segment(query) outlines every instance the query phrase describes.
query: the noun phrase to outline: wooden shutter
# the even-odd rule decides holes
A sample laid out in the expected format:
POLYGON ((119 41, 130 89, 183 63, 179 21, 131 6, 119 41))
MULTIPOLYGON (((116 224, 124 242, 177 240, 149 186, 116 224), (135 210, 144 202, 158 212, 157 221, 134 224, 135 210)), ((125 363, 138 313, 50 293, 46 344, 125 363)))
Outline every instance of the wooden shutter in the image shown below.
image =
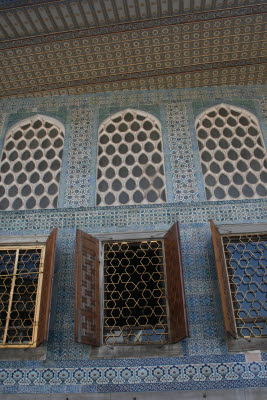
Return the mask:
POLYGON ((167 284, 169 308, 171 333, 170 338, 171 343, 175 343, 190 335, 189 334, 188 320, 187 313, 187 309, 186 305, 184 284, 180 238, 179 226, 177 221, 164 236, 165 260, 166 264, 167 284))
POLYGON ((46 242, 45 255, 44 264, 42 285, 41 292, 40 306, 38 327, 37 336, 37 346, 41 343, 48 338, 49 323, 50 311, 51 299, 53 278, 54 266, 57 232, 57 228, 54 228, 46 242))
POLYGON ((77 229, 76 234, 76 262, 75 285, 75 341, 96 346, 100 346, 100 314, 99 291, 99 241, 91 236, 77 229))
POLYGON ((224 251, 221 236, 213 221, 210 219, 210 224, 213 244, 217 271, 223 311, 226 331, 230 333, 233 337, 237 337, 237 333, 235 320, 230 290, 230 286, 225 262, 224 251))

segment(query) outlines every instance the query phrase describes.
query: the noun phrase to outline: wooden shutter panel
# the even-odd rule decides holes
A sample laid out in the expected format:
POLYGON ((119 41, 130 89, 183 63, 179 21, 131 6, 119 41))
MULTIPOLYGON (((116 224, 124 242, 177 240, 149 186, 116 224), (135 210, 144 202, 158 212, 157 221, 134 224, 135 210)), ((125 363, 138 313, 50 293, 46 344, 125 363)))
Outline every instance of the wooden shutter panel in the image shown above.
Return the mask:
POLYGON ((57 232, 57 228, 54 228, 46 242, 45 254, 43 274, 42 287, 41 292, 40 307, 38 327, 37 336, 37 346, 41 343, 48 338, 49 323, 50 311, 51 299, 53 278, 54 266, 57 232))
POLYGON ((233 337, 237 337, 237 333, 235 320, 230 290, 230 286, 228 277, 227 268, 226 270, 224 251, 221 236, 213 221, 210 219, 210 224, 213 244, 217 271, 221 298, 223 310, 226 331, 230 333, 233 337))
POLYGON ((75 341, 96 346, 100 346, 100 314, 99 291, 99 241, 91 236, 77 229, 76 234, 76 262, 75 285, 75 341))
POLYGON ((189 336, 189 332, 187 312, 184 284, 180 238, 178 221, 169 230, 164 237, 165 259, 166 265, 167 283, 170 319, 171 335, 171 343, 175 343, 189 336))

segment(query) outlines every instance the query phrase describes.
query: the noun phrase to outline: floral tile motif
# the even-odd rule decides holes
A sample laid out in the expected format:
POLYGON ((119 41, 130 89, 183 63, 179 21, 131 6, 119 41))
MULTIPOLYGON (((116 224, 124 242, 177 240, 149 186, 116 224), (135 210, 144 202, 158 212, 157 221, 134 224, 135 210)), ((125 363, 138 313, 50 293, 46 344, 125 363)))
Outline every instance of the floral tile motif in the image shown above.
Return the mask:
POLYGON ((169 388, 182 389, 186 383, 187 388, 194 389, 224 387, 239 387, 241 383, 245 386, 251 386, 264 385, 264 379, 266 379, 266 362, 243 363, 239 362, 237 363, 211 363, 171 365, 136 367, 131 366, 118 368, 114 367, 48 368, 16 369, 4 369, 0 370, 0 377, 1 387, 0 392, 5 393, 9 392, 13 387, 22 388, 21 392, 28 393, 41 391, 49 385, 50 392, 57 392, 60 385, 64 385, 66 392, 70 392, 72 387, 76 387, 76 391, 80 391, 82 387, 86 387, 88 392, 94 390, 96 384, 100 392, 107 392, 115 388, 117 392, 120 386, 128 384, 128 390, 131 390, 131 386, 152 390, 159 387, 157 384, 164 384, 165 390, 169 388))

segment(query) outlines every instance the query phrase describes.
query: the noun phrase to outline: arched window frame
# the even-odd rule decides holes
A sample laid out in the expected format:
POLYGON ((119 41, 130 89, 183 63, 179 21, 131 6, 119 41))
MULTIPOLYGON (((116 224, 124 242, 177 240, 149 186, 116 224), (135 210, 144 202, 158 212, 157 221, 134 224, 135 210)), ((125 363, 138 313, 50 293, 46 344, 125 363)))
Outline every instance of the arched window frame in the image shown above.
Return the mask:
POLYGON ((2 183, 0 179, 0 209, 5 210, 45 209, 57 207, 59 188, 62 159, 62 154, 64 143, 65 129, 62 123, 58 120, 52 117, 40 114, 36 114, 17 122, 8 129, 6 134, 1 153, 1 162, 0 166, 2 178, 2 183), (19 139, 13 139, 13 144, 15 141, 15 145, 10 151, 7 147, 11 140, 18 130, 22 131, 22 127, 29 125, 22 135, 19 139), (6 173, 1 169, 15 149, 19 155, 15 161, 9 160, 9 169, 6 173), (49 124, 50 127, 45 128, 46 134, 41 137, 36 136, 38 132, 43 129, 45 124, 49 124), (10 173, 14 178, 13 182, 9 183, 5 183, 6 175, 10 173), (38 170, 38 165, 43 161, 48 165, 43 171, 38 170), (22 162, 22 168, 18 171, 14 171, 14 166, 18 161, 22 162), (30 178, 36 171, 40 176, 39 180, 35 182, 30 178), (17 148, 19 143, 23 139, 28 144, 22 149, 17 148), (25 161, 21 156, 27 149, 31 154, 25 161), (59 133, 54 137, 48 135, 55 127, 59 133), (34 135, 27 140, 26 135, 29 130, 34 130, 34 135), (34 154, 43 149, 43 155, 39 158, 34 158, 34 154), (27 165, 32 161, 35 166, 31 171, 27 171, 27 165), (17 193, 14 197, 8 193, 15 186, 17 193), (50 180, 46 182, 43 178, 47 172, 50 172, 50 180), (23 172, 26 176, 23 183, 20 183, 19 177, 23 172), (42 148, 41 145, 48 137, 50 144, 42 148), (38 145, 31 149, 30 145, 35 138, 38 145), (42 125, 37 128, 32 127, 37 121, 41 121, 42 125), (8 208, 2 203, 6 198, 9 202, 8 208), (52 150, 52 157, 48 159, 47 154, 49 150, 52 150), (27 185, 27 193, 22 193, 22 189, 27 185), (38 185, 40 189, 42 184, 42 193, 38 192, 38 185), (56 145, 58 138, 63 142, 56 145), (28 207, 28 200, 31 200, 31 205, 28 207), (17 200, 17 204, 13 203, 17 200), (42 204, 41 199, 44 199, 42 204))
POLYGON ((243 108, 235 106, 229 104, 221 103, 207 109, 197 116, 195 123, 198 145, 206 196, 207 200, 213 201, 253 199, 265 198, 267 194, 266 186, 267 170, 267 155, 264 140, 258 119, 253 113, 243 108), (224 123, 221 127, 214 125, 217 118, 224 120, 231 118, 240 120, 234 127, 224 123), (232 130, 233 134, 231 138, 223 135, 222 132, 226 127, 232 130), (210 140, 216 143, 215 149, 207 149, 207 142, 210 140), (238 156, 236 160, 231 159, 228 154, 230 150, 236 152, 238 156), (215 128, 221 135, 217 138, 211 136, 211 131, 215 128), (206 118, 213 123, 205 128, 201 125, 206 118), (247 119, 249 123, 246 127, 240 124, 241 118, 247 119), (238 135, 237 131, 241 127, 245 133, 244 137, 238 135), (239 149, 229 142, 235 139, 238 146, 238 140, 240 143, 239 149), (222 139, 229 144, 224 148, 219 145, 222 139), (205 138, 200 136, 200 131, 203 129, 208 134, 205 138), (223 116, 218 113, 222 109, 227 110, 228 114, 223 116), (253 151, 257 149, 261 158, 257 158, 253 151), (217 155, 218 149, 223 155, 221 161, 217 155), (254 128, 254 136, 249 134, 249 128, 254 128), (250 151, 247 140, 254 143, 250 151), (251 165, 252 159, 257 170, 253 170, 251 165), (228 184, 222 183, 228 179, 228 184), (251 183, 254 178, 255 183, 251 183), (225 195, 222 194, 224 189, 225 195), (245 155, 248 159, 244 159, 245 155))
POLYGON ((96 205, 103 206, 150 204, 160 204, 166 202, 166 186, 164 160, 164 156, 162 146, 162 136, 161 125, 158 119, 154 116, 147 112, 135 109, 127 108, 108 117, 100 124, 98 131, 98 145, 96 191, 96 205), (101 142, 102 136, 120 135, 120 139, 118 143, 111 142, 111 138, 106 144, 101 142), (130 121, 115 121, 129 114, 133 115, 134 119, 130 121), (119 156, 122 161, 120 165, 116 166, 112 165, 114 156, 119 156), (148 137, 143 141, 138 139, 139 132, 141 134, 143 129, 148 137), (109 154, 106 150, 110 143, 115 149, 114 154, 109 154), (136 122, 140 124, 140 128, 135 131, 131 129, 131 124, 136 122), (124 132, 118 130, 121 123, 129 124, 127 128, 124 132), (120 153, 119 149, 121 145, 126 145, 128 148, 125 153, 120 153), (148 121, 152 127, 146 131, 142 124, 148 121), (112 123, 116 129, 112 132, 107 132, 106 129, 112 123), (140 153, 132 151, 133 145, 141 147, 140 153), (128 169, 128 173, 127 177, 122 176, 121 171, 124 168, 128 169), (144 159, 148 158, 148 162, 140 163, 141 158, 139 154, 144 155, 144 159), (107 160, 105 166, 101 165, 101 160, 104 155, 107 160), (133 164, 127 164, 128 157, 135 158, 133 164), (134 137, 131 142, 126 139, 128 133, 134 137), (113 169, 113 176, 107 174, 110 167, 113 169), (135 174, 136 170, 140 171, 140 167, 142 170, 141 176, 135 174), (148 149, 149 146, 154 147, 153 151, 148 149), (157 130, 157 134, 150 135, 157 130), (116 185, 121 188, 116 189, 116 185), (109 202, 108 195, 111 197, 109 202), (152 139, 158 136, 158 139, 152 139))

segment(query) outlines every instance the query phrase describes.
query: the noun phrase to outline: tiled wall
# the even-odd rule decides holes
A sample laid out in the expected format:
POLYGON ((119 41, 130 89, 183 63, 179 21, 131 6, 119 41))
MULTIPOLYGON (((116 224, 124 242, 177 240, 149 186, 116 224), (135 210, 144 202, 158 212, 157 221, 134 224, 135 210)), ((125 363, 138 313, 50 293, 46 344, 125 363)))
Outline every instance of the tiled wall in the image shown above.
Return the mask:
POLYGON ((229 355, 226 348, 224 327, 208 219, 212 218, 218 223, 253 223, 267 220, 267 209, 265 200, 206 202, 194 125, 194 117, 211 105, 223 102, 245 108, 255 114, 259 120, 266 144, 267 140, 267 110, 262 87, 210 88, 171 91, 121 93, 19 100, 6 100, 1 103, 1 124, 0 145, 2 146, 6 129, 21 118, 37 113, 54 117, 63 122, 66 128, 59 198, 59 209, 47 210, 4 212, 0 214, 0 235, 48 234, 55 225, 59 227, 56 257, 50 328, 46 361, 0 362, 0 391, 7 393, 33 392, 38 393, 53 393, 168 390, 235 387, 262 387, 266 378, 267 356, 262 354, 262 361, 247 363, 244 354, 229 355), (89 346, 74 343, 74 275, 75 229, 79 228, 89 233, 165 230, 176 220, 180 221, 186 295, 189 319, 190 337, 182 341, 183 357, 167 358, 99 360, 89 360, 89 346), (95 177, 98 127, 109 111, 113 113, 128 107, 143 110, 156 116, 161 122, 167 184, 167 203, 159 205, 104 207, 95 207, 95 177))

